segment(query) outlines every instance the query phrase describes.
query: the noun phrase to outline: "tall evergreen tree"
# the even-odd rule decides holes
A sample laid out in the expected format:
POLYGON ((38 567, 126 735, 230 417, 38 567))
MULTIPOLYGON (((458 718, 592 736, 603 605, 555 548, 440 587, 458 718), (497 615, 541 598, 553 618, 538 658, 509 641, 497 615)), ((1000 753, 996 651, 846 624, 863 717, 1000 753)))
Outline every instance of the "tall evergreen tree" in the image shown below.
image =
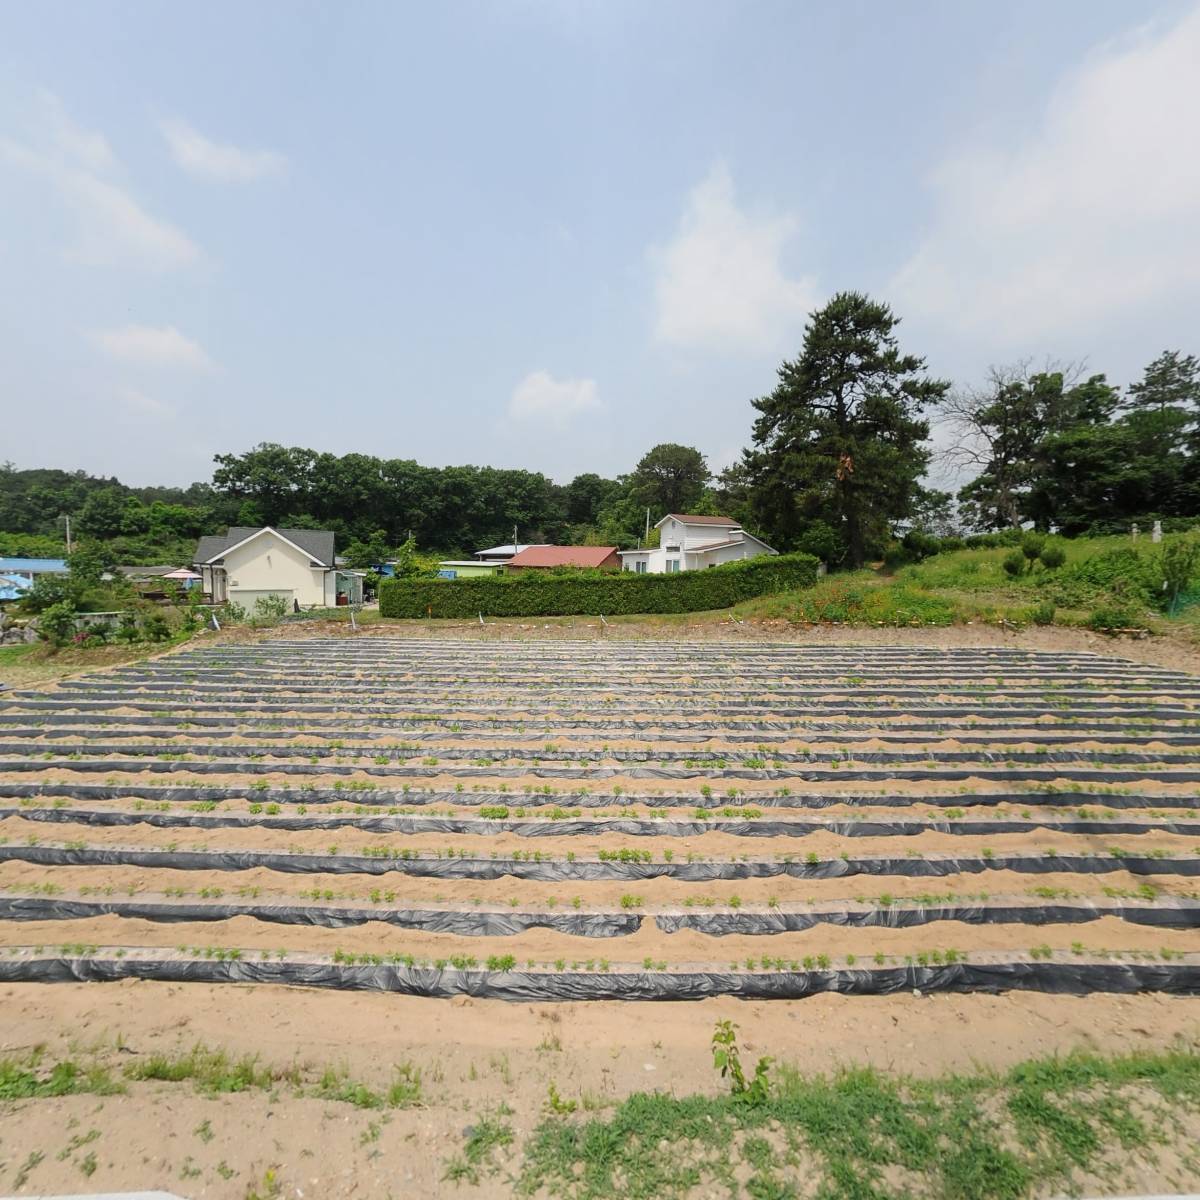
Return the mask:
POLYGON ((754 511, 774 544, 786 549, 801 544, 805 530, 821 522, 832 528, 843 545, 846 564, 857 568, 887 539, 889 522, 909 516, 930 453, 924 446, 930 427, 920 415, 925 405, 938 401, 950 384, 928 377, 923 358, 901 353, 894 333, 899 320, 888 306, 857 292, 842 292, 809 317, 800 356, 779 366, 776 390, 753 403, 760 414, 753 427, 753 448, 744 455, 754 511))
POLYGON ((1193 355, 1182 356, 1178 351, 1165 351, 1147 366, 1141 380, 1127 388, 1126 401, 1131 410, 1153 411, 1161 414, 1170 408, 1182 409, 1194 419, 1200 415, 1200 361, 1193 355))

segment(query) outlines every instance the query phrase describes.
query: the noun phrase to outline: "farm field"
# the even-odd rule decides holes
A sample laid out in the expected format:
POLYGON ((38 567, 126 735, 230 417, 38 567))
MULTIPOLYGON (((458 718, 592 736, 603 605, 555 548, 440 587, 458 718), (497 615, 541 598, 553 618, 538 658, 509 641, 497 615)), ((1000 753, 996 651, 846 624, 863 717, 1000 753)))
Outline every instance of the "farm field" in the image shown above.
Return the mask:
MULTIPOLYGON (((128 1088, 120 1113, 152 1112, 168 1086, 214 1074, 186 1054, 198 1041, 228 1056, 259 1055, 245 1086, 173 1093, 164 1116, 175 1146, 142 1137, 139 1163, 81 1144, 59 1159, 38 1145, 87 1135, 101 1088, 71 1087, 36 1101, 38 1120, 0 1115, 0 1190, 35 1156, 21 1188, 70 1187, 91 1153, 96 1186, 170 1186, 184 1195, 353 1194, 508 1194, 515 1180, 567 1195, 565 1175, 523 1175, 520 1157, 540 1120, 607 1111, 637 1090, 715 1091, 708 1042, 717 1020, 737 1022, 748 1073, 761 1053, 810 1071, 857 1063, 928 1077, 1076 1049, 1160 1052, 1195 1041, 1200 971, 1200 679, 1180 671, 1088 653, 980 645, 457 641, 377 636, 219 642, 45 687, 0 693, 0 993, 7 1016, 0 1100, 14 1074, 49 1080, 55 1061, 128 1088), (330 1138, 343 1179, 303 1157, 319 1138, 330 1138), (286 1134, 264 1123, 271 1104, 288 1113, 286 1134), (238 1144, 238 1127, 260 1129, 257 1142, 238 1144)), ((1166 1153, 1140 1177, 1164 1187, 1191 1169, 1166 1153)), ((777 1144, 773 1187, 801 1170, 777 1144)), ((105 1124, 95 1141, 117 1145, 120 1131, 105 1124)))

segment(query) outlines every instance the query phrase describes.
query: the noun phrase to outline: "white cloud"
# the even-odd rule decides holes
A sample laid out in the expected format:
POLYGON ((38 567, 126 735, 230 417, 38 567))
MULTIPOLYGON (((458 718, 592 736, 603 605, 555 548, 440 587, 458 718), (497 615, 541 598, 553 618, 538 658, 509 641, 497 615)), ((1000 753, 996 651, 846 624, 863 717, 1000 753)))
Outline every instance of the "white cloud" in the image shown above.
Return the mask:
POLYGON ((286 169, 287 159, 282 153, 269 150, 247 150, 228 144, 217 143, 205 137, 192 127, 179 120, 160 121, 160 129, 168 144, 171 154, 177 165, 190 174, 223 182, 247 182, 280 173, 286 169))
POLYGON ((509 418, 519 421, 543 421, 557 428, 563 427, 576 416, 602 408, 595 381, 590 379, 569 379, 557 380, 546 371, 536 371, 529 374, 517 384, 510 398, 507 410, 509 418))
POLYGON ((173 405, 132 388, 119 387, 114 390, 114 395, 118 403, 133 415, 158 419, 167 419, 175 416, 176 410, 173 405))
POLYGON ((677 233, 667 245, 650 250, 650 258, 655 271, 656 337, 661 341, 687 346, 714 346, 742 350, 770 350, 786 339, 796 340, 806 316, 820 302, 813 278, 789 279, 784 272, 781 255, 797 227, 792 216, 754 216, 737 207, 730 173, 721 163, 690 193, 677 233))
POLYGON ((98 171, 110 170, 116 166, 116 158, 106 138, 100 132, 85 130, 72 120, 58 97, 47 90, 41 90, 38 94, 39 106, 46 130, 52 141, 63 154, 85 168, 98 171))
POLYGON ((1200 286, 1200 158, 1192 150, 1200 104, 1200 13, 1199 7, 1170 29, 1143 27, 1121 42, 1107 44, 1061 81, 1050 98, 1038 126, 1016 148, 968 147, 946 159, 931 178, 938 213, 926 238, 892 282, 890 293, 900 312, 938 322, 961 334, 983 333, 1015 344, 1044 332, 1093 327, 1098 320, 1200 286))
POLYGON ((155 270, 185 266, 200 259, 200 250, 188 236, 173 225, 150 214, 116 177, 119 166, 105 137, 74 125, 55 96, 43 92, 39 97, 40 118, 32 122, 24 141, 0 135, 0 163, 43 180, 70 215, 76 228, 77 242, 65 250, 68 257, 94 266, 130 261, 155 270))
POLYGON ((214 364, 199 344, 181 333, 173 326, 156 327, 141 325, 129 325, 118 329, 91 332, 88 336, 93 345, 115 361, 138 367, 162 367, 204 371, 213 369, 214 364))

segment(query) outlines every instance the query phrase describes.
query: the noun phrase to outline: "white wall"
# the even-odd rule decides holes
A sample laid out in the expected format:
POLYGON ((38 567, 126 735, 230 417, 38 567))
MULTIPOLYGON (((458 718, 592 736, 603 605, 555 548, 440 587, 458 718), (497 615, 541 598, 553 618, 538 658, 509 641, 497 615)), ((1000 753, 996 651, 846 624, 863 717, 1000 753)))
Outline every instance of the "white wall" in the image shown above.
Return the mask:
POLYGON ((247 603, 239 593, 253 593, 248 597, 250 606, 257 596, 264 593, 282 594, 287 600, 297 599, 302 607, 325 605, 325 569, 310 567, 310 555, 296 549, 272 531, 267 531, 226 553, 224 557, 229 599, 241 604, 247 603))

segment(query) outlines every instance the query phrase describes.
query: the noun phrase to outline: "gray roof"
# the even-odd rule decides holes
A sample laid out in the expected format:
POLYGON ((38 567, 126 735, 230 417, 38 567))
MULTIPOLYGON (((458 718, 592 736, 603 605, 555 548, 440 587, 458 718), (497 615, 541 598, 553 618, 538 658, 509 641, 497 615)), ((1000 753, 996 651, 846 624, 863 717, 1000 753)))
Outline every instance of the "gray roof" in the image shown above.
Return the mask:
MULTIPOLYGON (((334 553, 335 535, 333 531, 283 528, 279 527, 275 531, 310 555, 312 559, 327 567, 334 566, 334 553)), ((193 562, 198 565, 222 556, 227 549, 267 527, 230 527, 226 535, 210 535, 199 538, 193 562)))

